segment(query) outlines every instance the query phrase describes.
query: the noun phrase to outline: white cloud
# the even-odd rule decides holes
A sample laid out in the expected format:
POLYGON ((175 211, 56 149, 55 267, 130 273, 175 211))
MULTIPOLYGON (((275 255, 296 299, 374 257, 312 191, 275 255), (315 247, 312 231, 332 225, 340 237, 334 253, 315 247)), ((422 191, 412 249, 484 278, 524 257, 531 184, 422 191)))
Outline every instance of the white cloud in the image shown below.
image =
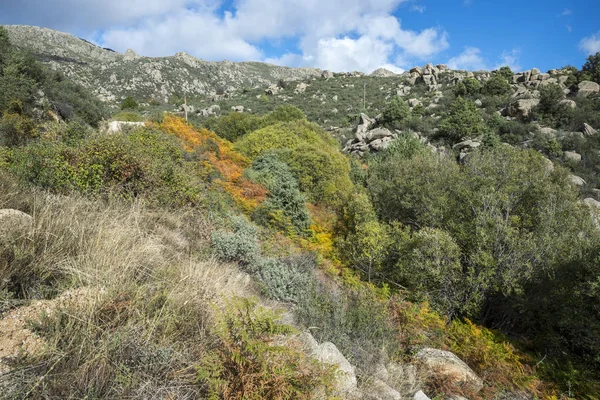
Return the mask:
POLYGON ((325 69, 336 71, 350 71, 357 70, 370 72, 387 64, 389 58, 393 50, 393 46, 386 42, 366 36, 363 36, 358 39, 353 39, 346 37, 338 39, 333 38, 320 40, 316 50, 315 63, 325 69))
POLYGON ((480 49, 473 47, 466 47, 464 51, 457 56, 452 58, 448 61, 448 65, 450 69, 471 70, 481 70, 486 69, 486 65, 485 61, 481 55, 480 49))
MULTIPOLYGON (((340 70, 362 69, 366 71, 386 65, 394 67, 394 60, 426 62, 449 47, 447 34, 442 28, 432 27, 419 31, 407 30, 394 14, 401 4, 412 0, 236 0, 232 2, 223 0, 21 0, 16 7, 0 0, 0 19, 18 20, 15 15, 28 22, 73 32, 88 39, 93 38, 101 45, 123 52, 130 48, 143 55, 164 57, 183 50, 199 58, 214 60, 262 60, 296 66, 310 66, 340 70), (265 57, 260 46, 266 41, 275 44, 275 56, 265 57)), ((424 7, 418 6, 418 12, 424 11, 424 7)))
POLYGON ((559 15, 564 16, 568 16, 572 14, 572 11, 570 9, 566 9, 559 15))
POLYGON ((522 67, 519 62, 520 50, 518 49, 514 49, 509 52, 505 51, 501 54, 500 58, 500 62, 493 69, 498 69, 503 66, 507 66, 511 68, 511 70, 516 72, 520 71, 522 67))
POLYGON ((581 40, 579 44, 579 48, 587 54, 590 55, 600 52, 600 31, 592 35, 581 40))
POLYGON ((421 5, 414 5, 411 7, 411 11, 414 11, 420 13, 424 13, 426 9, 426 7, 421 5))

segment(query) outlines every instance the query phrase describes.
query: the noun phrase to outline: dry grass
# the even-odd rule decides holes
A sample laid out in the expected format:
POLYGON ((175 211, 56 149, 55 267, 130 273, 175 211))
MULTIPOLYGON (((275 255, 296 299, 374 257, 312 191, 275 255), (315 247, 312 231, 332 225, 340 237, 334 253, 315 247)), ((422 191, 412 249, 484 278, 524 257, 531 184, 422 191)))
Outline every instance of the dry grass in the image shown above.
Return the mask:
POLYGON ((29 235, 0 238, 0 273, 3 278, 0 289, 3 308, 0 313, 6 313, 35 299, 52 299, 68 289, 81 288, 103 293, 96 301, 62 304, 50 315, 40 315, 30 320, 28 328, 41 337, 45 344, 44 351, 21 355, 11 362, 11 371, 0 376, 0 398, 196 398, 202 395, 196 381, 194 362, 217 340, 209 328, 214 325, 214 312, 226 297, 256 295, 249 277, 234 266, 217 262, 210 257, 207 242, 212 226, 211 217, 200 210, 184 209, 173 211, 150 209, 141 200, 133 204, 74 196, 64 197, 33 190, 20 189, 7 178, 0 181, 0 208, 16 208, 34 216, 34 226, 29 235))

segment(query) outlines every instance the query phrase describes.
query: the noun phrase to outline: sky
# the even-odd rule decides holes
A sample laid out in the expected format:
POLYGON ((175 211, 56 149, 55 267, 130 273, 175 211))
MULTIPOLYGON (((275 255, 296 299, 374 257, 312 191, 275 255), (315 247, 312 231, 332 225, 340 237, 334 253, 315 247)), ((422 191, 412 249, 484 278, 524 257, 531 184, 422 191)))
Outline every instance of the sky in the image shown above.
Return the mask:
POLYGON ((397 72, 430 62, 468 70, 495 69, 506 64, 516 72, 536 67, 544 71, 569 65, 581 67, 589 55, 600 51, 600 0, 258 0, 0 0, 0 24, 36 25, 70 33, 102 46, 123 52, 130 48, 143 56, 167 56, 183 51, 202 59, 216 61, 261 61, 296 67, 314 67, 336 71, 357 71, 370 72, 381 67, 397 72))

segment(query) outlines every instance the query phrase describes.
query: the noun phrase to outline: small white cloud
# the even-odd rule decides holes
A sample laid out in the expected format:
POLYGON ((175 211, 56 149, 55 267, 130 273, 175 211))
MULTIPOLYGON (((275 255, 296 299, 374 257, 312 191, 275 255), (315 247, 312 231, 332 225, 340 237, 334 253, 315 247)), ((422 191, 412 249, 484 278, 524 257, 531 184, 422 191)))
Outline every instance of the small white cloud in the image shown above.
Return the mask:
POLYGON ((448 61, 448 65, 450 69, 469 70, 481 70, 486 69, 486 64, 483 58, 482 58, 480 49, 473 47, 466 47, 464 51, 457 56, 452 58, 448 61))
POLYGON ((565 27, 570 34, 572 31, 573 30, 571 25, 565 25, 565 27))
POLYGON ((579 48, 587 54, 590 55, 600 52, 600 31, 592 35, 581 40, 579 44, 579 48))
POLYGON ((559 15, 564 16, 568 16, 572 14, 572 11, 570 9, 566 9, 559 15))
POLYGON ((501 54, 500 58, 500 62, 493 69, 498 69, 503 66, 507 66, 511 68, 511 70, 516 72, 521 70, 522 67, 519 63, 520 49, 513 49, 511 52, 505 51, 501 54))
POLYGON ((424 13, 426 9, 426 7, 421 5, 414 5, 411 7, 411 11, 417 12, 420 13, 424 13))

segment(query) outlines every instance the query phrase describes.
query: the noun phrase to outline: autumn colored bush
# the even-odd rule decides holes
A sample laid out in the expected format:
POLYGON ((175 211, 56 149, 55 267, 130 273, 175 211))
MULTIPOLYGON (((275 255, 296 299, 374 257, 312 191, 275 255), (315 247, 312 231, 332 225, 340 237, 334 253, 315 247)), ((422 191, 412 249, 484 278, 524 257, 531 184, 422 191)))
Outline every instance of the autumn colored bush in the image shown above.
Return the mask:
POLYGON ((184 149, 191 153, 196 153, 207 168, 214 169, 219 175, 216 181, 244 210, 250 211, 257 207, 266 197, 267 191, 263 186, 252 182, 243 175, 244 171, 250 164, 250 160, 236 151, 231 143, 219 137, 215 134, 205 129, 196 129, 181 118, 166 114, 161 124, 156 125, 159 129, 180 139, 184 149))

